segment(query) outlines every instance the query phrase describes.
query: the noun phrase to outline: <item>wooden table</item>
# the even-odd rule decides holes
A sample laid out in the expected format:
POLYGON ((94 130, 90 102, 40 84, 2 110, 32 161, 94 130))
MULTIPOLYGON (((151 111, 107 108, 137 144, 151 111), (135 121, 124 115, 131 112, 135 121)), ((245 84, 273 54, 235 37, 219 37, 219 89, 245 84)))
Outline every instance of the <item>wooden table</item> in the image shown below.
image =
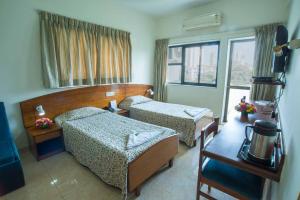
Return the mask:
POLYGON ((271 119, 270 115, 266 115, 261 113, 253 115, 249 115, 249 123, 244 123, 240 122, 239 117, 240 119, 240 113, 236 112, 236 114, 232 115, 229 119, 227 123, 223 126, 221 130, 206 147, 203 151, 204 156, 217 160, 221 161, 225 163, 233 166, 240 169, 267 179, 273 180, 279 182, 284 162, 284 147, 282 144, 282 154, 277 172, 276 172, 256 166, 246 162, 237 157, 238 153, 245 138, 245 126, 250 123, 252 123, 257 119, 271 119))
POLYGON ((39 129, 35 127, 30 127, 26 129, 29 139, 32 152, 35 156, 37 160, 41 160, 46 158, 50 156, 61 152, 65 149, 64 145, 63 138, 62 128, 54 124, 50 127, 52 128, 43 129, 39 129))

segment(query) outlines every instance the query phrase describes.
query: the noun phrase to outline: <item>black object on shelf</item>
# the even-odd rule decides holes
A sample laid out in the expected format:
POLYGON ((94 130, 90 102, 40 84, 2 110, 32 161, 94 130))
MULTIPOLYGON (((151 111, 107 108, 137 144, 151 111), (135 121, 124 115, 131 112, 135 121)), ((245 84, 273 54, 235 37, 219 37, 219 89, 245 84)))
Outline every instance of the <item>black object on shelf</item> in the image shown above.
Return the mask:
POLYGON ((252 159, 254 158, 248 155, 250 154, 248 154, 250 147, 250 143, 249 141, 245 139, 238 153, 237 157, 249 163, 259 167, 271 170, 275 172, 278 170, 279 161, 278 157, 279 157, 276 147, 274 149, 272 157, 270 161, 266 161, 264 162, 252 159))
POLYGON ((273 82, 274 80, 274 78, 272 77, 259 77, 255 76, 251 78, 254 79, 252 80, 259 82, 273 82))
POLYGON ((260 84, 275 85, 281 85, 283 89, 285 86, 285 82, 282 81, 278 79, 276 80, 272 77, 252 77, 252 84, 260 84))
POLYGON ((11 131, 10 131, 5 109, 3 102, 0 102, 0 196, 4 195, 21 187, 25 185, 23 171, 20 160, 19 156, 18 151, 11 135, 11 131))

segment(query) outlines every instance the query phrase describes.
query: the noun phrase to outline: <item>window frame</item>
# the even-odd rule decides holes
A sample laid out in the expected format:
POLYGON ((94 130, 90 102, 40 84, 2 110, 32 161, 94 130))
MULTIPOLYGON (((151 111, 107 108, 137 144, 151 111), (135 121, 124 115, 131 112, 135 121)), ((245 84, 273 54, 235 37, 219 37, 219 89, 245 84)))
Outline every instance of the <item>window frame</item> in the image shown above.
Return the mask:
POLYGON ((241 38, 231 40, 229 45, 230 45, 229 51, 228 54, 229 54, 228 59, 229 59, 228 66, 229 66, 228 69, 229 76, 228 81, 228 87, 234 89, 250 90, 251 88, 251 83, 249 86, 235 85, 231 85, 232 75, 232 62, 233 54, 232 54, 234 46, 232 45, 236 42, 245 42, 254 41, 254 42, 256 46, 255 36, 251 37, 241 38))
POLYGON ((182 48, 181 53, 181 63, 169 63, 168 61, 168 67, 174 65, 180 65, 181 67, 181 79, 180 83, 176 82, 167 82, 167 84, 186 85, 198 86, 213 87, 217 87, 218 83, 218 71, 219 67, 220 47, 220 41, 208 41, 210 42, 191 43, 187 44, 175 45, 169 45, 168 48, 168 52, 169 52, 171 48, 176 48, 180 47, 182 48), (199 65, 198 82, 198 83, 189 82, 185 82, 185 58, 185 52, 186 48, 195 47, 199 47, 204 46, 206 45, 217 45, 218 47, 217 63, 216 68, 216 80, 214 84, 208 83, 201 83, 201 78, 200 80, 201 72, 201 65, 199 65))

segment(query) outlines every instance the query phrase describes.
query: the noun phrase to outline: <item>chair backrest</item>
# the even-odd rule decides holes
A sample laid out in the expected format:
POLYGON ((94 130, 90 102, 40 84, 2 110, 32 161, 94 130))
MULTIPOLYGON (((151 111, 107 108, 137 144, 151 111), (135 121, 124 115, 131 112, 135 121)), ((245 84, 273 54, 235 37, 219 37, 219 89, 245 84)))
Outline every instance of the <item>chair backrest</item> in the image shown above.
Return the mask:
POLYGON ((6 114, 5 107, 4 108, 4 103, 2 102, 0 102, 0 141, 7 140, 11 139, 11 137, 8 121, 6 114))
MULTIPOLYGON (((219 118, 214 118, 214 121, 209 124, 201 130, 200 139, 200 153, 199 164, 199 168, 202 167, 203 163, 204 163, 205 159, 203 155, 202 151, 209 142, 218 132, 219 118), (210 140, 207 140, 208 139, 210 140)), ((201 174, 201 169, 200 172, 201 174)))

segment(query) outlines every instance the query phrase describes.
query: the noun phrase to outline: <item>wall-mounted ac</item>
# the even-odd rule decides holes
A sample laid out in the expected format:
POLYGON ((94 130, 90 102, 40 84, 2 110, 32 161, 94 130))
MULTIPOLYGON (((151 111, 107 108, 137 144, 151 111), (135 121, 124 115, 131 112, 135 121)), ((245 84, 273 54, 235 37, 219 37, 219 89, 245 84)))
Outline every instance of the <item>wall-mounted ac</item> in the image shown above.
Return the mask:
POLYGON ((186 30, 186 31, 199 29, 214 26, 220 26, 222 22, 222 18, 221 13, 209 13, 207 14, 201 15, 186 19, 183 22, 183 29, 186 30))

